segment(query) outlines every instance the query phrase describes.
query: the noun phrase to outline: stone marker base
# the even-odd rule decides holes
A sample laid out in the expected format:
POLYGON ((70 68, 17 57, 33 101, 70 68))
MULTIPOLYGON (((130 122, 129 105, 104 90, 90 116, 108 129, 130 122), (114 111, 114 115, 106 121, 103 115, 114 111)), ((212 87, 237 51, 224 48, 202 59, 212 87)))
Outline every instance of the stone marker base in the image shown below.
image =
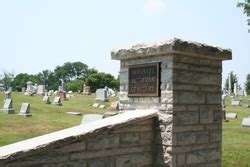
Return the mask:
POLYGON ((51 102, 43 102, 41 103, 47 104, 51 104, 51 102))
POLYGON ((33 115, 30 113, 25 113, 27 114, 23 113, 19 113, 18 115, 24 117, 31 117, 33 115))
POLYGON ((92 94, 88 92, 84 92, 81 94, 86 95, 90 95, 92 94))
POLYGON ((2 109, 0 110, 8 114, 14 114, 15 112, 15 110, 13 109, 2 109))
POLYGON ((52 103, 53 105, 62 106, 62 103, 52 103))
POLYGON ((97 98, 94 100, 104 102, 108 102, 110 100, 108 99, 97 99, 97 98))

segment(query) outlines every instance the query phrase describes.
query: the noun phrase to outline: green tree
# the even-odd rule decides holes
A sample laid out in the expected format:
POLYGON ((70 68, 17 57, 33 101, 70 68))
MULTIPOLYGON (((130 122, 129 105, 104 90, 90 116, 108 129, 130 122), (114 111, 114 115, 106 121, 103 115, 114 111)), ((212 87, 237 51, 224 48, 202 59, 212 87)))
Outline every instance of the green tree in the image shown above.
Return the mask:
MULTIPOLYGON (((250 14, 250 0, 245 0, 245 4, 244 2, 239 2, 237 3, 237 7, 239 7, 243 8, 244 14, 246 14, 249 18, 250 14)), ((249 26, 250 24, 250 19, 247 20, 248 24, 249 26)), ((250 34, 250 29, 248 31, 250 34)))
POLYGON ((250 95, 250 74, 248 74, 246 78, 245 87, 247 95, 250 95))
POLYGON ((231 92, 234 92, 234 84, 237 83, 238 83, 238 79, 237 75, 232 72, 234 71, 231 71, 226 79, 225 86, 224 86, 226 90, 230 91, 229 90, 229 76, 231 79, 231 92))
POLYGON ((29 81, 33 82, 34 83, 38 83, 38 78, 34 75, 30 75, 26 73, 21 73, 17 75, 16 76, 13 81, 12 84, 13 89, 19 91, 23 90, 22 89, 22 87, 26 87, 26 83, 29 81))
POLYGON ((82 93, 83 89, 84 81, 82 80, 76 80, 78 79, 71 81, 65 84, 65 89, 66 91, 70 91, 77 92, 79 89, 82 93))
POLYGON ((105 73, 101 72, 98 72, 100 73, 95 73, 90 75, 86 80, 86 85, 92 86, 91 87, 91 92, 95 92, 96 90, 100 88, 104 88, 106 86, 110 88, 115 88, 117 91, 119 87, 119 80, 114 78, 115 77, 110 74, 105 73))
POLYGON ((9 86, 10 88, 14 78, 14 72, 11 72, 3 71, 3 73, 4 74, 0 75, 0 82, 3 86, 5 90, 8 90, 9 86))
POLYGON ((59 79, 63 79, 65 83, 66 83, 73 80, 78 79, 85 79, 88 73, 88 66, 85 64, 81 62, 76 62, 70 63, 72 62, 66 62, 61 66, 57 66, 54 71, 55 75, 55 77, 59 79))

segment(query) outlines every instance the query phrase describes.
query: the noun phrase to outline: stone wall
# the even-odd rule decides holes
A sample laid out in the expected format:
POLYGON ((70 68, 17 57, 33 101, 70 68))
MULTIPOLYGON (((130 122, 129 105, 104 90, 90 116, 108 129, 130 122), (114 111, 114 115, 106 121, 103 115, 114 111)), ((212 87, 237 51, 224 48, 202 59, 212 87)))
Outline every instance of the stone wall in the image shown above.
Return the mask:
POLYGON ((155 120, 157 117, 157 112, 153 111, 135 111, 137 112, 123 114, 84 125, 79 126, 39 137, 0 148, 0 167, 58 167, 98 167, 115 166, 119 167, 126 166, 154 166, 154 141, 155 131, 153 130, 155 125, 155 120))
POLYGON ((155 109, 159 110, 159 117, 156 144, 156 152, 158 159, 156 159, 156 166, 176 166, 180 167, 217 166, 221 165, 222 117, 221 116, 222 112, 221 103, 221 83, 222 61, 231 59, 231 51, 199 43, 180 40, 181 39, 173 39, 168 41, 149 44, 140 44, 124 49, 113 50, 111 53, 113 59, 120 60, 121 64, 120 75, 120 79, 121 85, 120 90, 124 92, 128 92, 129 82, 128 80, 129 76, 128 72, 130 66, 146 64, 155 62, 160 64, 160 97, 136 97, 130 96, 126 101, 120 101, 122 109, 130 108, 151 109, 155 109))

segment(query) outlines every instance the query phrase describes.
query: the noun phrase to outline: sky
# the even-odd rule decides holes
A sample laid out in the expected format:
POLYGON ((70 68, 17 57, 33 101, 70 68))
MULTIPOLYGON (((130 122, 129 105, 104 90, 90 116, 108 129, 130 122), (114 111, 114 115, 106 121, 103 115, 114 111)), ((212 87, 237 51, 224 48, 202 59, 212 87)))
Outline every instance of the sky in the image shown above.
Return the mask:
POLYGON ((164 41, 175 37, 185 40, 194 41, 224 48, 231 48, 233 55, 233 60, 223 62, 223 82, 230 71, 232 71, 238 76, 239 82, 242 86, 246 79, 246 75, 250 73, 250 33, 248 33, 247 18, 243 13, 243 9, 236 7, 238 0, 211 0, 207 1, 195 0, 128 0, 124 1, 114 0, 24 0, 0 0, 0 73, 4 71, 13 72, 17 74, 21 73, 36 74, 44 70, 48 69, 53 71, 57 65, 62 65, 66 62, 74 62, 79 61, 86 64, 91 68, 94 68, 101 72, 110 73, 116 77, 119 73, 119 61, 112 60, 110 52, 113 49, 130 46, 138 43, 164 41))

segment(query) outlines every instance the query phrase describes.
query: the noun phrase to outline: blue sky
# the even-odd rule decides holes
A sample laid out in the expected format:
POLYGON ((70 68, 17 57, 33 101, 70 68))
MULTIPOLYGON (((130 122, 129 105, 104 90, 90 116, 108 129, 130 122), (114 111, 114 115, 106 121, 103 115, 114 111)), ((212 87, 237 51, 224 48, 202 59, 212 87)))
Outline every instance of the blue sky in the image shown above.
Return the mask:
POLYGON ((14 70, 15 74, 22 73, 26 73, 35 74, 45 69, 53 70, 57 65, 61 65, 66 62, 71 62, 80 61, 86 64, 91 68, 95 68, 100 71, 110 73, 117 76, 119 72, 119 62, 111 59, 110 52, 112 49, 131 45, 143 42, 150 42, 166 40, 174 37, 232 49, 234 59, 223 63, 223 81, 230 71, 234 71, 238 75, 241 85, 245 82, 246 75, 250 72, 250 33, 247 33, 247 18, 243 13, 242 9, 236 7, 237 0, 211 0, 207 1, 195 0, 128 0, 124 1, 112 0, 107 0, 103 1, 97 0, 21 0, 0 0, 0 70, 10 71, 14 70))

